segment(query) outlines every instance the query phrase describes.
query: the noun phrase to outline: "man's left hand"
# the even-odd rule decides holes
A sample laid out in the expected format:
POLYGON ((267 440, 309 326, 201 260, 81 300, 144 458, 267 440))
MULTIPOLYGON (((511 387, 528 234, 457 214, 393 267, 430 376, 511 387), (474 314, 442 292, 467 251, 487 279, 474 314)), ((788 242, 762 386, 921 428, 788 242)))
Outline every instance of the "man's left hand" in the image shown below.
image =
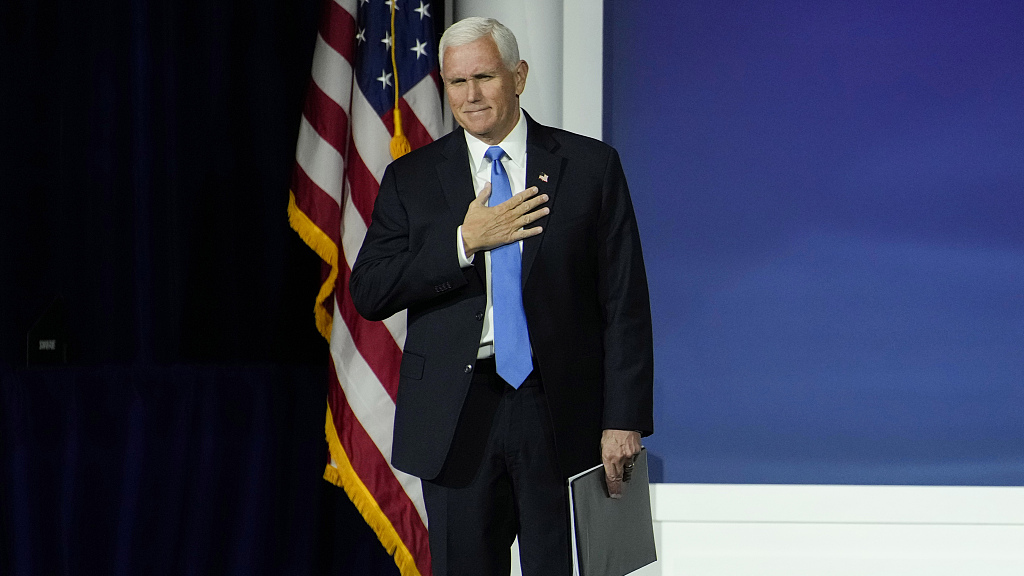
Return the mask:
POLYGON ((605 429, 602 434, 601 447, 602 459, 606 477, 606 484, 610 498, 621 498, 622 494, 623 477, 626 467, 632 467, 634 459, 641 452, 640 433, 635 431, 605 429))

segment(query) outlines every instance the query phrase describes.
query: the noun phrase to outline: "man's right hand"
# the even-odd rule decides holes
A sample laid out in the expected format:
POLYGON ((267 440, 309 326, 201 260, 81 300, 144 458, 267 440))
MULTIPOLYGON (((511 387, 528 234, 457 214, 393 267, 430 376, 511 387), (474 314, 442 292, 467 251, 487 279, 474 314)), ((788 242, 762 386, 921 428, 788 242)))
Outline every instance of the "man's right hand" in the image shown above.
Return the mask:
POLYGON ((486 205, 492 191, 489 182, 474 201, 470 203, 462 227, 463 245, 466 257, 470 257, 477 252, 516 242, 541 233, 542 227, 525 228, 523 227, 548 214, 551 210, 547 207, 537 208, 549 200, 546 194, 538 195, 539 188, 531 187, 513 196, 508 200, 496 206, 490 207, 486 205))

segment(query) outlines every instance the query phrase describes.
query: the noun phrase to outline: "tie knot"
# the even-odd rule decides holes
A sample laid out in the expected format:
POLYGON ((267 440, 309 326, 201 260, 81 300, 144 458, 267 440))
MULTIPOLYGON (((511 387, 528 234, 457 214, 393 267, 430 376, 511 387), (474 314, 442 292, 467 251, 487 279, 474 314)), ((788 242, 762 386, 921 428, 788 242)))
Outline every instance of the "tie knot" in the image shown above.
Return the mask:
POLYGON ((499 161, 505 154, 504 150, 499 146, 490 146, 485 153, 485 157, 492 161, 492 162, 499 161))

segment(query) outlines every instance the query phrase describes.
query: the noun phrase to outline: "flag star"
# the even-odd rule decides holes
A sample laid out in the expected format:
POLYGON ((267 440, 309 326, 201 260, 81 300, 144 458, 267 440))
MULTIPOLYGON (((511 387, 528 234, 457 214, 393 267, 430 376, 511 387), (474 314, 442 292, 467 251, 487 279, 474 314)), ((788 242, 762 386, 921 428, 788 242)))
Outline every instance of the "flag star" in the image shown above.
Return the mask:
POLYGON ((390 49, 391 47, 392 40, 389 33, 386 32, 384 39, 380 42, 384 43, 387 49, 390 49))
POLYGON ((356 36, 357 41, 361 44, 362 43, 366 41, 365 34, 365 28, 360 28, 356 36))
POLYGON ((420 2, 419 8, 414 9, 414 11, 420 13, 420 21, 425 17, 430 17, 429 8, 429 4, 425 4, 422 0, 420 2))
POLYGON ((369 2, 369 0, 359 0, 361 5, 365 4, 369 2))
POLYGON ((385 3, 389 8, 389 11, 393 4, 394 6, 394 10, 398 12, 399 8, 396 0, 386 0, 385 3))
POLYGON ((417 61, 420 56, 427 56, 426 50, 427 44, 424 42, 421 43, 417 38, 415 47, 411 48, 411 52, 412 51, 416 52, 417 56, 417 61))
POLYGON ((382 76, 375 79, 382 82, 382 90, 386 89, 387 86, 391 86, 391 82, 392 74, 385 71, 387 70, 382 70, 382 76))

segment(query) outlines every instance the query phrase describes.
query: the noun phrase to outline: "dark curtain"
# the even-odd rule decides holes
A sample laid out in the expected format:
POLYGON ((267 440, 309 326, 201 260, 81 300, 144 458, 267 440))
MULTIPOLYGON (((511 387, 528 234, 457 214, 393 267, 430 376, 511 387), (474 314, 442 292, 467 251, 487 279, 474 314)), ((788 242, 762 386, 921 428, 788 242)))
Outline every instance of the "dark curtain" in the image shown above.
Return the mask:
POLYGON ((320 0, 178 1, 113 0, 93 2, 4 0, 0 12, 0 327, 0 574, 388 574, 398 572, 340 490, 322 481, 327 346, 314 328, 312 306, 319 285, 320 261, 288 227, 285 212, 295 143, 321 6, 320 0), (57 297, 65 307, 69 363, 58 367, 26 368, 26 331, 57 297))
POLYGON ((317 259, 288 228, 285 215, 291 163, 315 37, 320 0, 287 0, 154 2, 123 0, 93 3, 10 0, 3 3, 3 156, 3 288, 2 350, 4 363, 22 363, 25 331, 55 296, 62 295, 67 305, 72 361, 77 364, 255 361, 312 362, 323 360, 324 348, 312 327, 312 303, 319 277, 317 259))
POLYGON ((263 365, 244 366, 104 367, 12 371, 4 376, 0 394, 3 469, 0 478, 0 574, 16 576, 43 575, 303 575, 324 574, 397 575, 397 568, 340 489, 323 481, 324 368, 263 365))

